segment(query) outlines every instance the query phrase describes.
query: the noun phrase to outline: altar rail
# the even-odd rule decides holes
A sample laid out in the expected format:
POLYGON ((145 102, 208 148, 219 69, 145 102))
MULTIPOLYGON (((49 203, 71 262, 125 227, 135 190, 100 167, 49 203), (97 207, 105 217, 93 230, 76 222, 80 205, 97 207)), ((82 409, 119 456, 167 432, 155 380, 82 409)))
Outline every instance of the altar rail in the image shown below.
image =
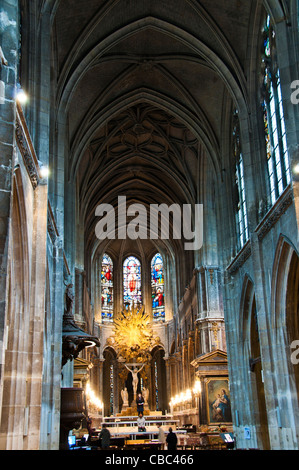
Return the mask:
MULTIPOLYGON (((179 420, 152 420, 145 420, 146 426, 155 425, 156 428, 158 424, 162 426, 166 425, 171 426, 171 425, 176 426, 179 422, 179 420)), ((104 422, 108 428, 114 426, 120 427, 125 426, 129 426, 131 427, 135 425, 136 427, 137 418, 136 420, 126 421, 104 422)))
POLYGON ((165 432, 168 433, 170 426, 176 434, 182 435, 186 434, 186 430, 177 429, 180 421, 172 418, 172 415, 152 414, 154 415, 144 416, 145 420, 145 425, 146 431, 142 432, 138 431, 137 420, 138 416, 115 416, 103 417, 103 421, 113 437, 121 437, 128 436, 132 441, 139 437, 139 438, 148 436, 151 439, 157 438, 158 432, 158 425, 160 425, 165 432))
MULTIPOLYGON (((124 415, 109 416, 103 417, 103 421, 107 424, 113 422, 122 422, 126 421, 128 422, 137 421, 138 415, 136 414, 137 415, 132 415, 128 416, 124 415)), ((164 415, 158 413, 156 414, 144 415, 145 420, 152 421, 156 423, 160 422, 162 423, 166 421, 167 420, 172 422, 175 423, 179 422, 179 420, 175 420, 173 419, 173 415, 168 414, 164 415)))

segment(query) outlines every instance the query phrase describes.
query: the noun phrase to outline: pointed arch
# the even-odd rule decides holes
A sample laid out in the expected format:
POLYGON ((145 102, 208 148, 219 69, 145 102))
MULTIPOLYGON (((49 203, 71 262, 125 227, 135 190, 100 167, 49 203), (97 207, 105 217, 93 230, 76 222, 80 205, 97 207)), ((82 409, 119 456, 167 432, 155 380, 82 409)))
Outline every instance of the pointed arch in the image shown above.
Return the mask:
POLYGON ((18 430, 14 433, 7 433, 2 443, 8 449, 13 447, 13 441, 21 445, 23 438, 23 430, 25 419, 26 396, 17 392, 26 389, 29 359, 24 361, 30 350, 29 336, 30 326, 30 261, 28 239, 28 226, 25 194, 20 167, 16 167, 13 177, 11 220, 10 224, 11 236, 9 250, 8 307, 6 312, 4 338, 6 345, 4 352, 6 357, 2 380, 5 393, 2 398, 2 414, 0 418, 2 429, 13 429, 18 422, 18 430), (5 411, 9 409, 9 413, 5 411))
POLYGON ((140 103, 145 103, 167 112, 171 112, 173 116, 177 117, 203 144, 209 156, 216 173, 220 170, 219 154, 220 150, 213 134, 210 129, 203 125, 203 119, 200 119, 199 114, 162 93, 144 87, 124 94, 119 98, 108 104, 102 108, 100 113, 94 113, 90 120, 85 120, 72 145, 72 158, 69 171, 69 178, 73 180, 78 170, 80 161, 92 137, 97 130, 106 123, 114 118, 124 110, 140 103))
POLYGON ((294 246, 289 240, 288 238, 281 234, 278 241, 273 264, 272 272, 271 291, 272 293, 271 298, 272 326, 276 332, 287 326, 287 294, 290 270, 293 256, 298 256, 298 252, 294 246))
POLYGON ((251 311, 254 298, 254 285, 253 281, 247 273, 244 278, 241 296, 240 305, 240 318, 239 331, 241 336, 243 344, 250 336, 250 316, 249 312, 251 311))
MULTIPOLYGON (((92 49, 86 55, 70 73, 71 69, 70 65, 64 72, 59 81, 59 88, 58 99, 60 106, 67 107, 76 86, 86 71, 96 63, 99 57, 106 53, 111 47, 128 36, 132 36, 136 32, 145 29, 150 29, 161 32, 189 46, 191 50, 195 52, 206 60, 210 67, 215 70, 224 81, 236 101, 242 109, 245 104, 246 88, 244 75, 232 56, 230 61, 234 62, 235 69, 233 73, 226 64, 210 47, 181 28, 160 19, 149 16, 140 19, 128 24, 116 31, 100 42, 92 49)), ((74 61, 74 55, 70 58, 74 61)))
POLYGON ((299 392, 298 350, 297 343, 299 336, 299 256, 298 251, 288 238, 281 234, 277 244, 272 271, 271 296, 271 325, 273 333, 272 352, 274 359, 276 359, 277 392, 279 405, 281 408, 281 414, 289 412, 295 421, 298 414, 299 392), (288 403, 284 403, 281 397, 285 396, 286 392, 290 394, 291 399, 288 403))
POLYGON ((267 410, 265 398, 265 393, 262 368, 262 358, 259 333, 258 314, 256 304, 254 284, 247 274, 244 280, 242 292, 241 309, 242 324, 244 329, 243 334, 243 352, 245 363, 245 367, 252 373, 249 393, 251 394, 254 409, 251 411, 254 413, 257 427, 257 439, 260 447, 266 450, 270 448, 268 422, 267 410))

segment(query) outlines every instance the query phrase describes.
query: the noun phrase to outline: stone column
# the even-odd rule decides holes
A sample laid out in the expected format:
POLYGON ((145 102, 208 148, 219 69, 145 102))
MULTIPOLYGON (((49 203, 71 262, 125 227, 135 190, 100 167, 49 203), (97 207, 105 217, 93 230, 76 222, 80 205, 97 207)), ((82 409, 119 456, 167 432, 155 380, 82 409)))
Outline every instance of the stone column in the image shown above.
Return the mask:
POLYGON ((197 278, 198 312, 198 314, 196 322, 200 331, 202 332, 202 353, 208 352, 214 349, 226 350, 226 344, 224 330, 224 320, 222 296, 221 274, 219 268, 215 266, 203 266, 193 271, 197 278))
POLYGON ((31 345, 28 352, 27 361, 28 372, 30 369, 30 389, 28 390, 29 400, 28 406, 29 410, 27 446, 24 448, 33 449, 39 449, 40 441, 40 427, 42 396, 42 383, 43 379, 44 331, 45 291, 45 285, 46 281, 45 276, 47 232, 47 185, 39 185, 35 191, 35 195, 33 235, 33 253, 32 260, 34 264, 31 280, 31 298, 30 315, 31 329, 28 333, 31 345))
POLYGON ((167 392, 166 397, 167 395, 167 402, 169 405, 170 400, 172 395, 171 394, 172 389, 171 384, 170 364, 170 359, 168 358, 165 359, 166 375, 166 386, 167 392))
MULTIPOLYGON (((2 34, 0 34, 2 54, 0 65, 1 75, 0 79, 1 83, 0 116, 0 153, 1 157, 0 180, 0 290, 1 294, 0 303, 0 379, 2 382, 2 369, 4 361, 5 328, 6 303, 8 255, 9 226, 11 210, 12 172, 14 164, 15 122, 16 110, 15 95, 17 79, 19 36, 18 14, 18 0, 2 0, 1 5, 1 26, 2 34)), ((2 401, 2 385, 0 391, 0 404, 2 401)))

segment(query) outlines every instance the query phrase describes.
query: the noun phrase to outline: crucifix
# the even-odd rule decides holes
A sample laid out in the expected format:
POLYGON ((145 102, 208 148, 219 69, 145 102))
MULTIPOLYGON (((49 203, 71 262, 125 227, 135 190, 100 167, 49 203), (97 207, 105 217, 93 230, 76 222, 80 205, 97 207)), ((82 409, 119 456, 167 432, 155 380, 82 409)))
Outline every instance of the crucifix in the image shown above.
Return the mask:
POLYGON ((132 375, 133 385, 134 399, 135 402, 136 398, 138 382, 138 374, 143 368, 145 364, 144 364, 139 368, 138 369, 137 364, 127 364, 129 365, 124 364, 127 369, 132 375), (129 367, 131 366, 132 368, 129 367))

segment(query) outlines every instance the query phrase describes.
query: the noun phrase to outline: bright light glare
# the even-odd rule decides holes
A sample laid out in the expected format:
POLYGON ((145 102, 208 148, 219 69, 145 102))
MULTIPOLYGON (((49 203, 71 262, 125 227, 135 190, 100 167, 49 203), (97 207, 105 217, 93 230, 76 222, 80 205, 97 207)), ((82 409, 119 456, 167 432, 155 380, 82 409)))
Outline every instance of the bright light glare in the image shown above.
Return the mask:
POLYGON ((99 410, 103 409, 103 402, 96 396, 94 392, 91 388, 89 384, 90 383, 87 383, 86 388, 86 392, 88 400, 99 410))
POLYGON ((25 104, 28 100, 28 95, 23 91, 25 90, 19 89, 17 92, 16 96, 17 100, 20 104, 25 104))
POLYGON ((43 165, 40 169, 40 174, 41 178, 47 178, 49 175, 49 171, 48 167, 44 166, 43 165))
POLYGON ((299 163, 295 165, 293 169, 293 171, 295 174, 299 174, 299 163))
POLYGON ((195 394, 197 394, 201 392, 201 385, 200 381, 196 381, 194 385, 193 392, 195 394))

